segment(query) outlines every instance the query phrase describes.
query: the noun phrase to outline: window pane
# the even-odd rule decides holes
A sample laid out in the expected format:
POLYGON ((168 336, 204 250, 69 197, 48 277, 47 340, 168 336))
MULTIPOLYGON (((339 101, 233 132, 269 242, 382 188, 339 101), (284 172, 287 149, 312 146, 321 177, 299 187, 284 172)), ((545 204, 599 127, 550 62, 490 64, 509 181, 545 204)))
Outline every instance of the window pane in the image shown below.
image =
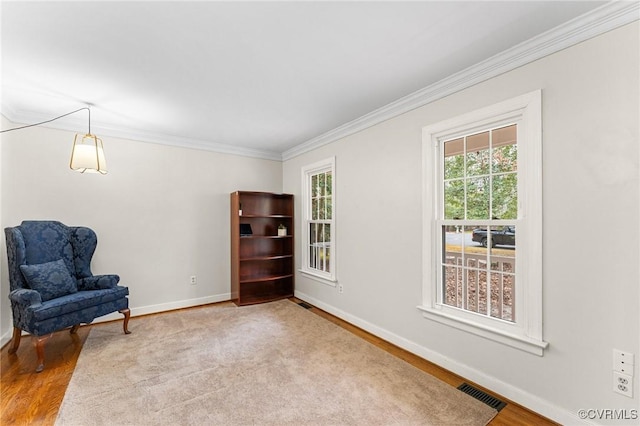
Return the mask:
POLYGON ((464 231, 464 227, 460 226, 442 226, 443 244, 443 248, 445 251, 445 258, 449 259, 451 256, 461 252, 463 245, 466 246, 470 244, 470 235, 466 235, 464 231))
POLYGON ((311 223, 313 224, 309 224, 309 267, 313 268, 317 268, 318 254, 318 244, 317 246, 318 233, 317 224, 311 223))
POLYGON ((318 215, 317 219, 323 220, 324 219, 325 219, 326 212, 325 207, 325 200, 324 198, 320 198, 319 200, 318 198, 318 215))
POLYGON ((312 223, 310 225, 310 232, 309 241, 311 245, 313 245, 317 242, 318 238, 318 234, 317 225, 318 224, 312 223))
POLYGON ((326 174, 324 173, 322 173, 318 175, 318 179, 319 191, 318 195, 320 196, 324 196, 326 192, 325 193, 326 181, 326 174))
POLYGON ((318 218, 318 199, 316 198, 312 198, 311 203, 311 219, 313 220, 317 220, 318 218))
POLYGON ((326 194, 328 195, 332 195, 332 174, 331 172, 327 172, 326 175, 326 194))
POLYGON ((478 292, 477 283, 476 276, 477 278, 477 270, 469 270, 468 268, 464 268, 463 272, 465 276, 466 293, 465 304, 465 309, 473 312, 477 312, 477 308, 476 297, 478 292))
POLYGON ((493 246, 490 250, 491 284, 491 309, 490 316, 509 321, 515 321, 514 305, 515 289, 516 253, 515 226, 505 226, 503 227, 490 227, 491 231, 491 242, 493 246))
POLYGON ((331 241, 331 225, 329 224, 324 224, 323 227, 323 241, 327 243, 327 246, 331 241))
POLYGON ((517 145, 508 145, 506 146, 498 147, 494 147, 492 154, 492 169, 493 173, 512 172, 517 170, 517 145))
POLYGON ((445 201, 444 209, 445 219, 465 219, 464 210, 465 206, 464 201, 464 180, 454 180, 445 182, 444 195, 445 201))
POLYGON ((489 177, 483 177, 480 178, 467 179, 467 212, 466 219, 489 219, 489 177))
POLYGON ((472 152, 467 153, 467 175, 472 176, 487 175, 489 172, 489 149, 472 152))
POLYGON ((445 170, 444 174, 446 179, 450 179, 459 178, 463 177, 464 173, 464 158, 461 154, 456 156, 448 157, 445 158, 445 165, 444 163, 445 170))
POLYGON ((512 322, 515 321, 514 303, 515 285, 515 275, 502 273, 491 273, 491 316, 497 318, 512 322))
POLYGON ((466 139, 466 176, 474 176, 485 175, 489 173, 489 165, 490 161, 489 150, 489 132, 484 132, 479 134, 468 136, 466 139))
POLYGON ((518 214, 517 209, 517 176, 515 173, 493 176, 492 187, 492 219, 517 219, 518 214))
POLYGON ((312 175, 311 178, 311 197, 314 198, 318 196, 319 189, 318 186, 318 175, 312 175))
POLYGON ((329 195, 326 199, 326 219, 331 220, 332 218, 332 197, 330 196, 329 195))
POLYGON ((443 269, 444 277, 443 281, 444 285, 444 303, 451 306, 462 308, 462 294, 463 288, 462 283, 462 268, 454 266, 456 259, 454 258, 448 258, 446 264, 443 269))
POLYGON ((515 311, 515 275, 510 275, 504 274, 503 306, 504 305, 502 314, 501 318, 512 322, 516 322, 515 311))
POLYGON ((456 155, 464 155, 464 138, 459 138, 457 139, 451 140, 444 142, 444 157, 450 157, 456 155))
POLYGON ((467 176, 477 176, 489 174, 489 149, 484 149, 481 151, 471 152, 467 153, 467 176))
POLYGON ((325 264, 324 271, 329 273, 330 271, 331 273, 330 262, 330 247, 327 247, 325 250, 325 264))
POLYGON ((459 178, 463 177, 464 173, 464 158, 461 154, 456 156, 448 157, 445 158, 445 179, 450 179, 459 178))

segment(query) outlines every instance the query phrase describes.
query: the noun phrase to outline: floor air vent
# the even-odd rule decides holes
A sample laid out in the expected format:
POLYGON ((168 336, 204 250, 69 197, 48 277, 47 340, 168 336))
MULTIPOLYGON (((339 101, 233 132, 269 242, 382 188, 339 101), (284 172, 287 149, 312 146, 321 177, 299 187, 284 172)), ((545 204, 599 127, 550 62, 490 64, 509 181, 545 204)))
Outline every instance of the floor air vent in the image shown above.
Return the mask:
POLYGON ((463 392, 499 411, 507 405, 506 403, 466 383, 464 383, 457 388, 463 392))
POLYGON ((299 301, 298 305, 306 309, 311 309, 312 307, 313 306, 306 304, 308 303, 300 302, 299 301))

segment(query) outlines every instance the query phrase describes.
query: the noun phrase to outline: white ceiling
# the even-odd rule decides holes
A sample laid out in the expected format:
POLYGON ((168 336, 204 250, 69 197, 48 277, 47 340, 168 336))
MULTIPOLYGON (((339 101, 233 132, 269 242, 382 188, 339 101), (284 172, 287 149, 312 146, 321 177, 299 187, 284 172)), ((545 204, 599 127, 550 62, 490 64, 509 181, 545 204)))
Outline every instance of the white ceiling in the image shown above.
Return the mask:
MULTIPOLYGON (((281 159, 281 154, 397 100, 440 81, 604 4, 596 1, 339 2, 1 2, 2 113, 12 121, 33 122, 51 118, 92 103, 92 127, 106 142, 109 135, 281 159)), ((86 131, 86 112, 68 118, 68 126, 82 126, 86 131)))

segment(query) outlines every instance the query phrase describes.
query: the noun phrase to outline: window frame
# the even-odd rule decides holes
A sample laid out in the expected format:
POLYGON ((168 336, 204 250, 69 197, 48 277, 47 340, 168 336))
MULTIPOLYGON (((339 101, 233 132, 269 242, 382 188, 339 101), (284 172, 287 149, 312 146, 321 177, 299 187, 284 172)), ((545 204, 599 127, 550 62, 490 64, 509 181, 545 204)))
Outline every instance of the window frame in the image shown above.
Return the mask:
POLYGON ((336 264, 336 227, 335 223, 336 205, 336 178, 335 157, 331 157, 306 166, 302 167, 302 200, 303 226, 301 250, 301 272, 309 277, 328 285, 335 287, 337 286, 336 264), (312 220, 311 211, 312 198, 311 195, 311 184, 313 176, 322 173, 331 171, 331 199, 332 203, 331 216, 331 220, 324 219, 323 222, 330 224, 330 245, 329 272, 322 271, 311 267, 309 248, 310 225, 318 222, 312 220))
MULTIPOLYGON (((426 318, 541 356, 548 345, 543 339, 542 320, 542 151, 541 90, 532 92, 422 128, 423 167, 423 302, 418 307, 426 318), (439 278, 441 269, 442 233, 443 189, 442 156, 443 142, 507 124, 517 124, 518 164, 518 216, 516 220, 518 231, 518 239, 516 281, 516 318, 514 322, 507 321, 463 310, 443 303, 442 284, 439 278)), ((483 221, 469 220, 470 224, 483 221)))

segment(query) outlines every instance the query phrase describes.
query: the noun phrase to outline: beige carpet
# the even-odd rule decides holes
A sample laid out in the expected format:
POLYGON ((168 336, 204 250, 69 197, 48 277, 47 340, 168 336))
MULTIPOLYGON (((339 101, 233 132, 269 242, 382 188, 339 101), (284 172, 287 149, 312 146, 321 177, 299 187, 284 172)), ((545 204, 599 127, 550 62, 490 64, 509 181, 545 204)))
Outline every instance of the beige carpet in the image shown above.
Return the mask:
POLYGON ((221 304, 130 320, 131 335, 123 335, 120 322, 94 326, 83 348, 56 421, 58 425, 411 425, 485 425, 494 417, 496 411, 461 392, 290 301, 282 301, 239 308, 232 304, 221 304))

